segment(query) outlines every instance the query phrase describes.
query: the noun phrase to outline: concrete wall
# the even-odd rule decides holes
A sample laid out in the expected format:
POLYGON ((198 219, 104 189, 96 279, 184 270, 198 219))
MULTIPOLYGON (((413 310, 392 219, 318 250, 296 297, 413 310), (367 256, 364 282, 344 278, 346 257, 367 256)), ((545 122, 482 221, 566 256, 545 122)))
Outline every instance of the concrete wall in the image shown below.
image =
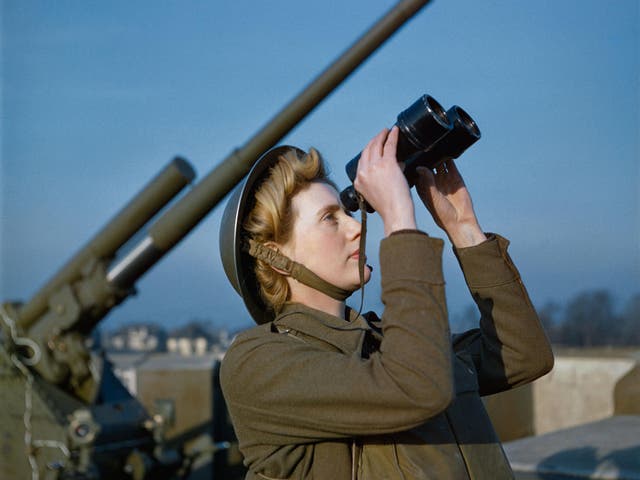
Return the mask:
MULTIPOLYGON (((579 351, 565 352, 557 352, 554 370, 544 377, 531 384, 484 399, 497 432, 503 441, 508 441, 579 425, 609 417, 615 414, 640 414, 640 351, 579 351)), ((151 412, 156 400, 170 399, 174 402, 176 414, 175 424, 167 431, 169 437, 175 437, 203 425, 210 420, 215 403, 215 383, 212 369, 218 359, 211 356, 199 357, 178 357, 164 354, 150 357, 130 368, 135 370, 135 391, 142 402, 151 412)), ((237 452, 230 452, 229 462, 234 464, 238 462, 237 452)))
POLYGON ((149 411, 153 411, 155 400, 172 400, 175 407, 175 423, 166 431, 169 438, 199 427, 210 420, 213 406, 213 396, 212 373, 210 369, 197 370, 193 369, 152 370, 148 369, 138 372, 138 398, 149 411))
POLYGON ((166 439, 172 439, 188 437, 194 439, 185 443, 185 451, 190 452, 201 451, 209 446, 212 441, 231 441, 231 447, 214 455, 208 454, 199 457, 188 478, 192 480, 223 478, 232 480, 243 478, 245 472, 237 445, 215 373, 215 369, 220 359, 218 355, 208 354, 207 355, 186 357, 173 355, 164 355, 146 362, 137 369, 137 395, 143 405, 152 412, 157 401, 171 401, 174 407, 175 417, 173 425, 166 430, 166 439))
POLYGON ((485 404, 492 418, 497 431, 503 441, 511 440, 531 435, 544 433, 578 425, 608 417, 614 414, 640 414, 640 384, 639 352, 608 352, 582 352, 576 351, 568 353, 557 352, 554 369, 547 375, 529 385, 496 395, 485 398, 485 404))

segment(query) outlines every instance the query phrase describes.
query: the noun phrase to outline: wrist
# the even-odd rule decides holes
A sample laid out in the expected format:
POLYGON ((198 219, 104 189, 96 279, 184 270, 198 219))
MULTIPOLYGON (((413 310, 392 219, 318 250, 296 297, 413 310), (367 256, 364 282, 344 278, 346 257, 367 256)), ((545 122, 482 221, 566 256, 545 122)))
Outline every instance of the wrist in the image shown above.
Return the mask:
POLYGON ((403 230, 417 230, 417 226, 413 212, 405 212, 402 216, 398 216, 394 217, 392 221, 383 221, 384 225, 384 229, 385 237, 389 237, 392 233, 403 230))
POLYGON ((446 229, 446 232, 451 242, 455 248, 465 248, 475 246, 486 241, 488 239, 477 222, 469 224, 459 224, 454 227, 446 229))

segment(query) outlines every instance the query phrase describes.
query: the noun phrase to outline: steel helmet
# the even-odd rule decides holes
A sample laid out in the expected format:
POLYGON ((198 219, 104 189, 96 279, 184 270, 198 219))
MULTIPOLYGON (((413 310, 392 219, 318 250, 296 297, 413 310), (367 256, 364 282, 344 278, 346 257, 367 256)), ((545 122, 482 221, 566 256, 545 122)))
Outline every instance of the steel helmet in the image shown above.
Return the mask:
POLYGON ((246 216, 254 206, 254 193, 269 170, 278 160, 281 155, 293 149, 300 156, 307 154, 296 147, 286 145, 276 147, 263 154, 254 165, 244 180, 233 190, 225 208, 221 222, 219 242, 221 258, 226 275, 234 288, 243 299, 246 307, 256 323, 261 324, 272 321, 275 315, 274 311, 265 304, 260 295, 258 282, 254 272, 255 260, 243 247, 243 223, 246 216))

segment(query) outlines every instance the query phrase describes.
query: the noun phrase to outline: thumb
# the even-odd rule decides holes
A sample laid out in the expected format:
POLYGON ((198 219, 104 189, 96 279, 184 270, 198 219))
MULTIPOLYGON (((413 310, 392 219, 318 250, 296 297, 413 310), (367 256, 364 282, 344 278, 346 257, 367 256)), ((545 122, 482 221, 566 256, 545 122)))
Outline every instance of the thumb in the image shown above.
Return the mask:
POLYGON ((430 212, 432 211, 438 189, 437 189, 435 176, 432 170, 423 166, 421 166, 416 169, 418 176, 415 187, 419 197, 430 212))
POLYGON ((435 177, 431 169, 427 168, 423 166, 416 167, 416 172, 418 175, 416 185, 418 191, 427 191, 431 187, 435 187, 435 177))

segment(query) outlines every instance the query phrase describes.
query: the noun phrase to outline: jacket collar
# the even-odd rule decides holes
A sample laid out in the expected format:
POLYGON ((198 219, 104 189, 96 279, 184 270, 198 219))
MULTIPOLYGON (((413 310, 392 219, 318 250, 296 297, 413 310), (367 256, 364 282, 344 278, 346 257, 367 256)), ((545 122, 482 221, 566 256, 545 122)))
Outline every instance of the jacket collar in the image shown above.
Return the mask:
POLYGON ((273 323, 279 327, 290 329, 326 342, 346 353, 352 353, 360 349, 364 333, 371 329, 364 317, 349 309, 350 316, 349 320, 345 320, 299 303, 287 303, 273 323))

